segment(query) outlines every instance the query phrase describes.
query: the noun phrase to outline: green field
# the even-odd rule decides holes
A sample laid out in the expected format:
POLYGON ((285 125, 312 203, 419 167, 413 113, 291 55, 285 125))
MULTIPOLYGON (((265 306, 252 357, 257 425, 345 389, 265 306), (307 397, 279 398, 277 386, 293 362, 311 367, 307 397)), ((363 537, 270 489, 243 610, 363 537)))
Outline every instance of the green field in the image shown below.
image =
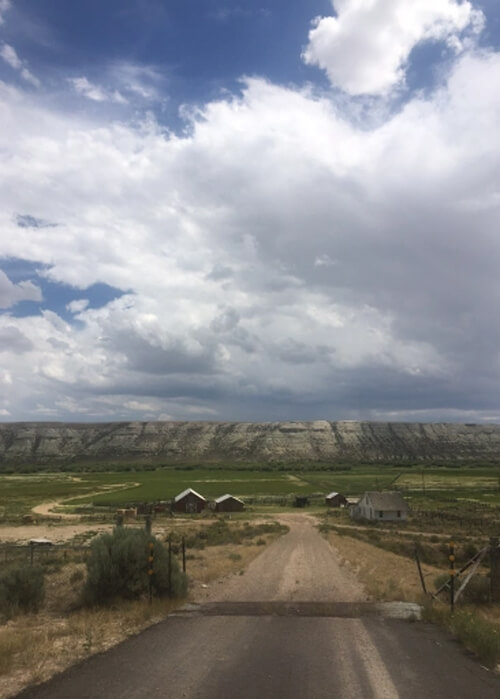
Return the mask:
POLYGON ((463 499, 495 505, 500 504, 499 472, 497 468, 452 468, 404 469, 386 466, 360 466, 340 472, 320 471, 273 471, 202 469, 160 469, 153 471, 138 471, 70 474, 64 473, 46 473, 0 476, 0 518, 9 519, 28 512, 34 505, 53 500, 65 500, 65 504, 87 504, 120 506, 130 502, 169 500, 185 488, 192 487, 206 497, 212 499, 228 492, 240 497, 265 496, 284 496, 294 494, 325 494, 334 490, 349 496, 359 496, 366 490, 401 489, 411 502, 422 507, 436 508, 439 504, 463 499))

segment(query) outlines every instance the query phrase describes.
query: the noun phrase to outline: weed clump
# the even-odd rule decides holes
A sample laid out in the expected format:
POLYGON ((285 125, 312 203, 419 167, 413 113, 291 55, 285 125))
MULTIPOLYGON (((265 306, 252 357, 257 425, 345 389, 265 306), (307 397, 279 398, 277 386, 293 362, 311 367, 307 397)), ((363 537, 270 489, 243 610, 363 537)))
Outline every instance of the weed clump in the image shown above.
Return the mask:
POLYGON ((169 574, 169 562, 167 550, 159 541, 142 529, 127 529, 118 527, 111 533, 105 533, 92 541, 90 555, 87 562, 87 577, 83 590, 83 602, 87 605, 95 605, 104 604, 116 598, 137 599, 147 595, 151 583, 153 594, 159 596, 184 597, 187 589, 187 578, 180 570, 175 557, 170 558, 172 568, 169 574), (152 575, 148 574, 148 570, 153 570, 152 575), (151 555, 153 560, 148 560, 151 555))
POLYGON ((45 585, 43 569, 40 567, 30 567, 25 566, 13 566, 0 574, 0 613, 5 617, 9 618, 21 613, 38 612, 42 606, 45 599, 45 585))
POLYGON ((494 667, 500 660, 500 625, 479 615, 474 607, 467 607, 457 610, 453 614, 442 606, 428 605, 424 610, 424 617, 428 620, 446 627, 450 630, 452 634, 462 642, 466 648, 472 652, 488 667, 494 667))

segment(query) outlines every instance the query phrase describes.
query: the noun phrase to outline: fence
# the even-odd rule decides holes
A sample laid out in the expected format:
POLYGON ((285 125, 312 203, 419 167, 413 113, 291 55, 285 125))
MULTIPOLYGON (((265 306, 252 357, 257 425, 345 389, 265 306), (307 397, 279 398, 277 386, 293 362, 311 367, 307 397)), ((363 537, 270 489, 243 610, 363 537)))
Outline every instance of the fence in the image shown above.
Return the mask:
POLYGON ((88 555, 89 549, 89 545, 49 544, 0 544, 0 560, 3 564, 17 562, 28 562, 32 565, 36 563, 60 562, 63 563, 76 558, 85 561, 88 555))
MULTIPOLYGON (((452 541, 448 543, 448 573, 449 577, 433 594, 427 591, 418 552, 417 546, 415 546, 415 558, 423 590, 426 595, 430 595, 435 599, 439 599, 439 595, 447 595, 452 611, 472 580, 480 574, 480 566, 484 565, 489 561, 489 602, 500 603, 500 547, 498 538, 492 537, 489 544, 481 549, 459 568, 456 568, 455 545, 452 541)), ((483 580, 486 580, 486 576, 482 575, 483 580)))

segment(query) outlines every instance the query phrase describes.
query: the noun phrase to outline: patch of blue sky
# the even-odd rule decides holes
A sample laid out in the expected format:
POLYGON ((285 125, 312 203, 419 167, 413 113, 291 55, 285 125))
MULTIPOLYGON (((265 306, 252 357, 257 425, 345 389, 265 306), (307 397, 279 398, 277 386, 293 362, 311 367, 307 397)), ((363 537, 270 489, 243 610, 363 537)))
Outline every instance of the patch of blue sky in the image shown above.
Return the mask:
MULTIPOLYGON (((324 82, 322 71, 305 66, 300 57, 300 50, 306 43, 311 20, 316 16, 332 14, 330 0, 262 0, 251 4, 242 0, 108 0, 87 0, 83 2, 68 2, 64 0, 44 0, 36 4, 29 0, 16 0, 15 8, 18 16, 29 16, 32 24, 49 26, 52 37, 51 44, 16 35, 14 43, 28 63, 39 71, 79 75, 83 74, 90 79, 103 77, 105 68, 121 62, 154 67, 166 80, 166 92, 171 103, 166 112, 185 102, 201 103, 219 96, 221 90, 237 90, 237 81, 244 75, 259 75, 278 83, 324 82)), ((6 24, 6 40, 23 23, 19 21, 6 24)))
POLYGON ((126 292, 105 283, 96 283, 84 289, 79 289, 65 284, 54 282, 44 277, 42 272, 47 266, 20 259, 19 258, 0 260, 0 269, 5 272, 12 282, 31 281, 41 289, 43 297, 42 301, 21 301, 9 308, 3 309, 3 313, 16 317, 25 317, 39 315, 42 310, 51 310, 69 323, 75 322, 75 314, 67 307, 71 302, 83 300, 88 301, 86 308, 95 309, 103 307, 112 301, 123 296, 126 292))

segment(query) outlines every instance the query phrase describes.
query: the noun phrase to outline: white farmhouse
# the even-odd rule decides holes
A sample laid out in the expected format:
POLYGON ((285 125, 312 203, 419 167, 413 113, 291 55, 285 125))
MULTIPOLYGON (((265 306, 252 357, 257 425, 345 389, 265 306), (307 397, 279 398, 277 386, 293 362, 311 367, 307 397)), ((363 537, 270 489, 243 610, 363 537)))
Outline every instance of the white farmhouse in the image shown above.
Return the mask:
POLYGON ((350 508, 350 513, 352 518, 357 519, 361 518, 374 521, 401 521, 407 519, 409 511, 409 506, 400 493, 396 491, 384 492, 369 491, 365 493, 356 505, 350 508))

